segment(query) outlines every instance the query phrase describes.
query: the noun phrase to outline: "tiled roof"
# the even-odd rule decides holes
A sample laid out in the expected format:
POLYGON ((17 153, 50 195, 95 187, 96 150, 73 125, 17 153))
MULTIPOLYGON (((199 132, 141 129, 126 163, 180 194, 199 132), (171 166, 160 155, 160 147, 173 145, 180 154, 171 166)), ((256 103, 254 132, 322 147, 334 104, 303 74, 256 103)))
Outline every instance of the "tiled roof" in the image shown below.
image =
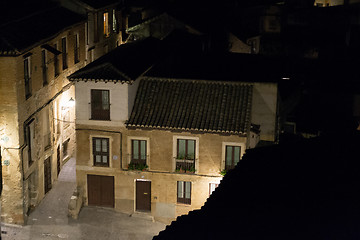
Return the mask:
POLYGON ((14 53, 22 53, 37 45, 39 45, 49 40, 49 38, 53 37, 65 29, 78 23, 85 21, 84 17, 62 7, 57 7, 30 15, 18 20, 13 21, 3 25, 0 28, 0 55, 14 55, 14 53))
POLYGON ((252 92, 252 85, 244 83, 230 83, 210 81, 176 80, 146 78, 141 80, 137 93, 133 109, 130 117, 126 124, 129 127, 154 128, 174 130, 195 131, 217 133, 246 134, 250 127, 250 119, 252 92))
POLYGON ((152 38, 145 39, 121 45, 115 49, 79 70, 68 77, 71 81, 108 81, 125 83, 123 82, 131 82, 139 77, 153 65, 161 54, 159 40, 152 38))

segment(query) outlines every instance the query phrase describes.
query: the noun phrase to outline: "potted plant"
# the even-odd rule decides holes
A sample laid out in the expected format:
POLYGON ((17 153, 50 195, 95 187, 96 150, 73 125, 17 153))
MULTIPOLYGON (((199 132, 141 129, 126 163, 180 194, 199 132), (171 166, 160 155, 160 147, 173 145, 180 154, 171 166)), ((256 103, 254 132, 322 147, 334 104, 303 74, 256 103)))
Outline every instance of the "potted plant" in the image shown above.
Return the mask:
POLYGON ((220 171, 219 173, 223 176, 225 176, 227 172, 227 170, 223 169, 225 170, 220 171))

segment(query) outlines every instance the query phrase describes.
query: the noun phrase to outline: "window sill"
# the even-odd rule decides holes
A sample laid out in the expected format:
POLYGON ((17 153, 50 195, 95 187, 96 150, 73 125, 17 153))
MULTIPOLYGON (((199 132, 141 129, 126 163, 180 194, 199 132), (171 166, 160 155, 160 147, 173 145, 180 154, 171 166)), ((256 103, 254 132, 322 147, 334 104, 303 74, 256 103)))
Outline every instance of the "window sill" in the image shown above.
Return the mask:
POLYGON ((176 205, 177 206, 187 207, 191 207, 191 202, 190 204, 182 203, 177 202, 176 205))
POLYGON ((96 119, 90 118, 89 120, 103 121, 112 121, 109 119, 96 119))

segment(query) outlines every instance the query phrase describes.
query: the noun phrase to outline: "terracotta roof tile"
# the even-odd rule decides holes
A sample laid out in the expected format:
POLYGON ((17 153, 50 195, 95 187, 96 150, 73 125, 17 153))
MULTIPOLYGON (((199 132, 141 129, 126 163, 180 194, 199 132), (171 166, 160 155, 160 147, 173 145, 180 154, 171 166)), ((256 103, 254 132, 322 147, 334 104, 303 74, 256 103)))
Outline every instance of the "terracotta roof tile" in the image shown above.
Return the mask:
POLYGON ((179 80, 144 78, 140 82, 131 116, 127 122, 127 127, 174 129, 189 131, 214 132, 237 134, 242 134, 246 133, 250 126, 250 116, 252 93, 252 85, 247 83, 236 83, 209 81, 179 80))

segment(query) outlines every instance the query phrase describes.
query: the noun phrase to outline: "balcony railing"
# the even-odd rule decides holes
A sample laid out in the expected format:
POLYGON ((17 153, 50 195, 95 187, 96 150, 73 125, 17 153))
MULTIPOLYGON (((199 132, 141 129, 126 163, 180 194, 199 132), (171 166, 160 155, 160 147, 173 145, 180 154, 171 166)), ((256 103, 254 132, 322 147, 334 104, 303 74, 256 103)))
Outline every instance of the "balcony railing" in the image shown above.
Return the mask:
POLYGON ((137 170, 144 171, 148 169, 147 160, 149 159, 149 155, 140 156, 142 157, 139 159, 134 159, 133 156, 134 155, 128 154, 128 162, 131 162, 128 165, 128 170, 137 170))
POLYGON ((181 159, 175 158, 175 164, 176 162, 175 170, 176 172, 183 173, 195 173, 196 169, 195 168, 195 159, 181 159))

